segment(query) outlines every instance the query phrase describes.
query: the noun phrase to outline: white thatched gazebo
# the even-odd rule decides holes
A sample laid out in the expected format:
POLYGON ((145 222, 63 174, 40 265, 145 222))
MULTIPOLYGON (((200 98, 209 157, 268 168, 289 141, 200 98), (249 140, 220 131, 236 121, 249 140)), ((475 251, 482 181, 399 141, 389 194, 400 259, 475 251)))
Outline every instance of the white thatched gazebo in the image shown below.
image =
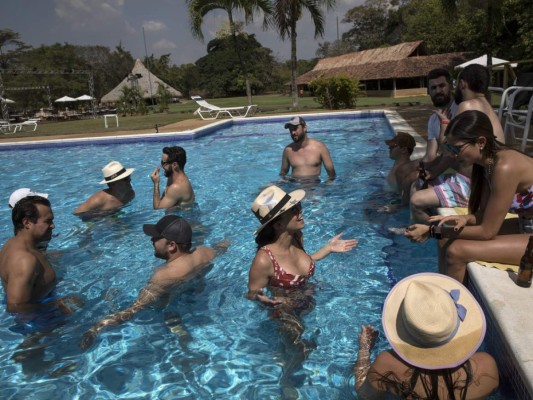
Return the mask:
POLYGON ((102 97, 101 102, 104 103, 116 103, 123 94, 122 90, 125 86, 129 86, 129 87, 138 85, 143 99, 157 98, 157 90, 159 85, 163 85, 171 94, 174 97, 182 98, 182 93, 169 85, 148 71, 140 59, 137 59, 131 73, 113 89, 108 93, 102 97), (151 86, 151 92, 150 89, 150 84, 151 86))

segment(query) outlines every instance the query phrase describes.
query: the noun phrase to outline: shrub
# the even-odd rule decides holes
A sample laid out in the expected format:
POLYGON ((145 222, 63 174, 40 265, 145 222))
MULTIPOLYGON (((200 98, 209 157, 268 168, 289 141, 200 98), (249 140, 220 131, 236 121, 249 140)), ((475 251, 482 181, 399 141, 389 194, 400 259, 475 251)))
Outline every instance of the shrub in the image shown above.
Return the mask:
POLYGON ((315 79, 310 82, 309 86, 314 95, 317 102, 326 108, 330 109, 353 108, 355 107, 358 96, 362 95, 364 92, 360 87, 360 81, 356 78, 351 78, 345 75, 338 75, 333 77, 323 77, 315 79))

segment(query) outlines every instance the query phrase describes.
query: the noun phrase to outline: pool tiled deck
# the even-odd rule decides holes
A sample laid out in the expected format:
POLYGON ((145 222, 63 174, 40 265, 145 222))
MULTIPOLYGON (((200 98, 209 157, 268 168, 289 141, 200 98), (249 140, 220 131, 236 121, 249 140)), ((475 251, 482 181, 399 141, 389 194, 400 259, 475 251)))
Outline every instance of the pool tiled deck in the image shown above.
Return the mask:
MULTIPOLYGON (((516 274, 482 266, 472 262, 468 267, 470 278, 470 287, 484 308, 487 316, 488 328, 485 340, 489 351, 496 359, 503 379, 510 384, 518 399, 533 399, 533 320, 530 316, 533 303, 533 288, 522 288, 515 285, 516 274)), ((0 147, 8 148, 19 145, 42 146, 51 145, 50 141, 57 143, 63 143, 79 141, 122 142, 137 140, 160 140, 167 136, 179 136, 185 139, 195 136, 198 131, 205 133, 228 123, 228 120, 209 121, 195 120, 187 120, 160 128, 159 133, 151 131, 119 132, 85 135, 71 135, 40 137, 14 138, 3 137, 0 141, 0 147)), ((362 112, 367 115, 375 114, 386 115, 392 128, 396 131, 405 131, 413 135, 417 144, 412 158, 419 158, 425 153, 427 120, 432 111, 430 106, 422 106, 388 110, 377 112, 362 112)), ((286 118, 286 116, 267 117, 264 119, 277 118, 286 118)))

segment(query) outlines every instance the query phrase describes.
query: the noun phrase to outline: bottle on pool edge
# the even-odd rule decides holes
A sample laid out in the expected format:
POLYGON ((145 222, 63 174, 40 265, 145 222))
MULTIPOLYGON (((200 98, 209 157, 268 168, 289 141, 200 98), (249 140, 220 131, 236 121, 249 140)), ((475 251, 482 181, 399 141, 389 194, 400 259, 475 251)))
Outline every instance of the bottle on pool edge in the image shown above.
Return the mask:
POLYGON ((516 282, 518 286, 525 287, 531 287, 533 268, 533 236, 530 236, 528 244, 525 252, 520 261, 520 265, 516 282))
POLYGON ((423 161, 420 161, 419 164, 419 169, 418 167, 419 172, 418 176, 420 189, 427 189, 428 185, 426 178, 425 166, 423 161))

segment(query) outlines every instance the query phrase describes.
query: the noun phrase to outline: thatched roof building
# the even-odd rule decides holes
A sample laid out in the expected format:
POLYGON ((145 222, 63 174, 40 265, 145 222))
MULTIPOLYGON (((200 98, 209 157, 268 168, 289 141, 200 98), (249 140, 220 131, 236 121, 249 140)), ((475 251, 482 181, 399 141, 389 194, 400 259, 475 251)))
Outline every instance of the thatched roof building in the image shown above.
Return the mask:
POLYGON ((138 85, 142 95, 143 99, 149 99, 152 97, 157 100, 157 90, 159 85, 163 85, 170 92, 173 97, 182 97, 182 93, 170 86, 160 79, 148 71, 140 59, 137 59, 131 73, 111 91, 102 97, 101 102, 104 103, 112 103, 117 102, 123 93, 122 91, 123 87, 127 86, 131 87, 138 85), (151 86, 151 92, 150 89, 150 84, 151 86))
POLYGON ((396 97, 426 94, 426 86, 425 82, 427 74, 434 68, 445 68, 452 71, 455 66, 460 64, 466 60, 464 53, 450 53, 434 55, 428 55, 423 41, 414 41, 383 48, 371 49, 323 59, 318 62, 314 69, 298 77, 297 86, 307 86, 314 78, 334 76, 341 74, 357 77, 366 89, 368 95, 376 95, 396 97))

